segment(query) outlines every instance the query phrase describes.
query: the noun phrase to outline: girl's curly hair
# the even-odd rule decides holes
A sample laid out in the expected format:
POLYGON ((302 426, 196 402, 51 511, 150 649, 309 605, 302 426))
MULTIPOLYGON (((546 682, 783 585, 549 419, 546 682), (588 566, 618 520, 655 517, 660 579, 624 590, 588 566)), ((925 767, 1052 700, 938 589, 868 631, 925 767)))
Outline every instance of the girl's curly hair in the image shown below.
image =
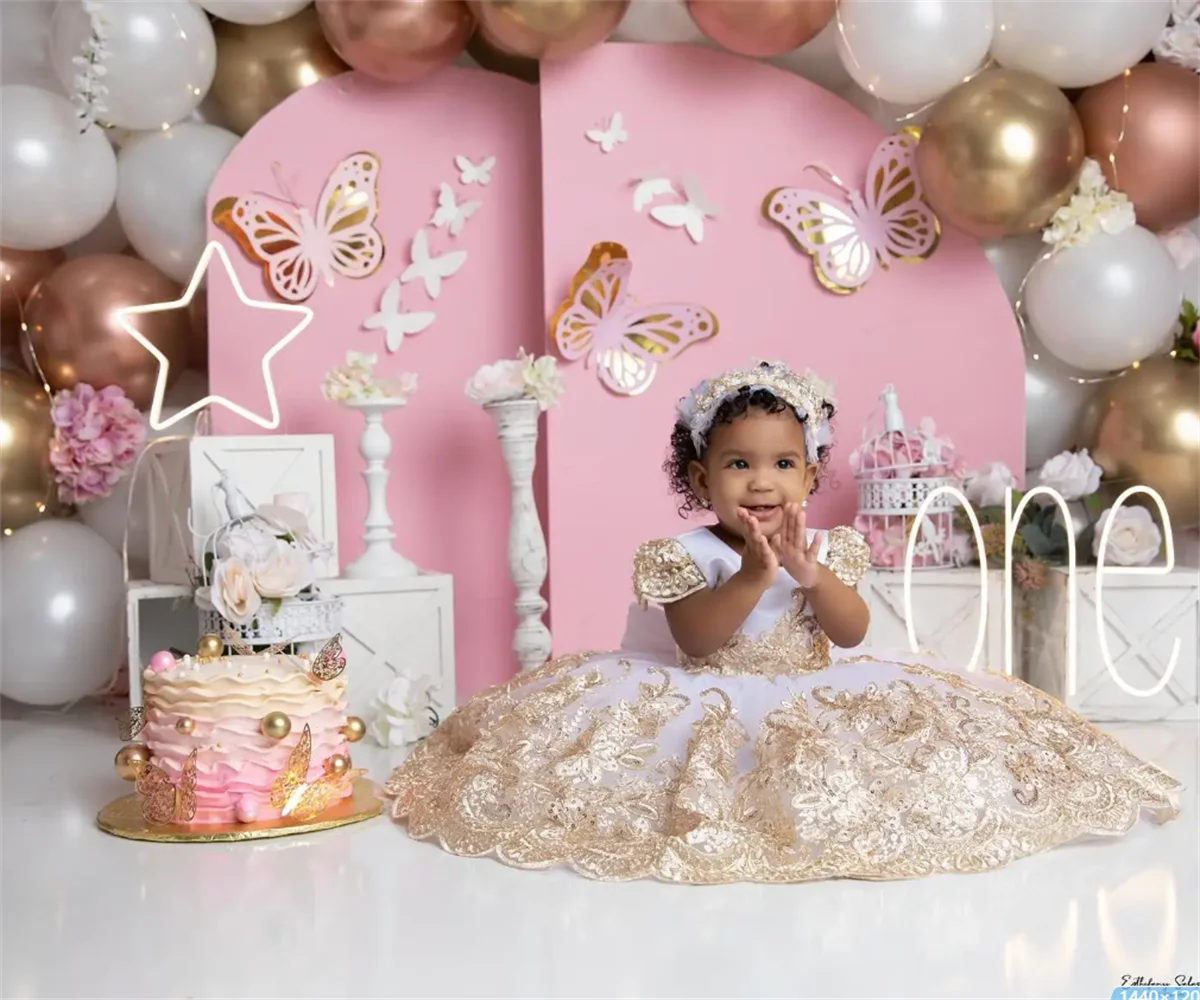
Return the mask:
MULTIPOLYGON (((696 451, 689 426, 678 422, 672 432, 669 454, 662 467, 668 477, 671 491, 681 498, 678 509, 681 516, 686 517, 695 512, 711 509, 711 504, 697 496, 693 490, 688 472, 691 462, 700 460, 702 456, 696 451)), ((768 390, 744 388, 720 404, 715 414, 712 426, 730 423, 753 409, 768 413, 795 412, 791 406, 768 390)), ((820 467, 811 492, 816 492, 823 478, 831 453, 831 445, 819 446, 816 463, 820 467)), ((824 408, 826 419, 833 419, 836 409, 826 401, 824 408)))

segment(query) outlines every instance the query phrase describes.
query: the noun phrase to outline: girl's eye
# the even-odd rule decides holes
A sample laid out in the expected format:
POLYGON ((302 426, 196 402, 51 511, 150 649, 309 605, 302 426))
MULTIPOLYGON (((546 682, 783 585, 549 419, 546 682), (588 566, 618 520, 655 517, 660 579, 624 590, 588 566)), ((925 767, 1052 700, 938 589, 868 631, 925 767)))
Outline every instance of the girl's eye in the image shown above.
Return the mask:
POLYGON ((736 459, 729 462, 729 467, 735 469, 746 469, 748 466, 745 460, 736 459))
POLYGON ((779 459, 776 466, 781 469, 789 469, 794 467, 794 462, 790 459, 779 459))

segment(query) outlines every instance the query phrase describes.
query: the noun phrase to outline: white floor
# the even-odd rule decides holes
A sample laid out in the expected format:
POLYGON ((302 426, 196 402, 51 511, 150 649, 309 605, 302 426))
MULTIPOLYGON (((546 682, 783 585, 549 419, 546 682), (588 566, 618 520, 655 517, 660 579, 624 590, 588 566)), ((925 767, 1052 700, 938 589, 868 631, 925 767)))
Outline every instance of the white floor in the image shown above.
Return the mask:
MULTIPOLYGON (((94 828, 94 815, 103 803, 130 790, 110 769, 117 743, 110 714, 91 711, 10 715, 0 725, 2 768, 3 997, 51 997, 945 997, 1108 997, 1123 975, 1200 979, 1198 904, 1197 726, 1177 725, 1111 727, 1135 750, 1187 783, 1183 815, 1165 828, 1142 827, 1124 841, 1067 848, 985 876, 944 876, 908 883, 696 888, 643 883, 598 885, 564 872, 517 872, 489 860, 462 860, 411 840, 386 817, 349 829, 255 845, 145 845, 109 837, 94 828)), ((393 761, 376 749, 371 776, 382 779, 393 761)))

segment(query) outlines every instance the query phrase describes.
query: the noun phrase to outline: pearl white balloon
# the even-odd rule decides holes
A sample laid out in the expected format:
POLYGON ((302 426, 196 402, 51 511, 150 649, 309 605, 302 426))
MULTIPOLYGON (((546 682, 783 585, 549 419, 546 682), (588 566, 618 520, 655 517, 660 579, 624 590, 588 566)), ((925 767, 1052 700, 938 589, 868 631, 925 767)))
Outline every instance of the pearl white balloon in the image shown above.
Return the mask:
POLYGON ((82 133, 74 108, 67 99, 30 85, 0 86, 0 242, 7 246, 27 250, 58 248, 87 234, 102 221, 113 205, 117 175, 115 154, 99 128, 92 126, 82 133))
POLYGON ((1026 286, 1027 315, 1037 339, 1061 361, 1084 372, 1099 373, 1117 370, 1168 348, 1181 304, 1181 286, 1177 265, 1156 235, 1138 225, 1114 235, 1099 233, 1084 245, 1061 250, 1033 267, 1026 286))
MULTIPOLYGON (((124 0, 104 4, 101 13, 107 27, 104 85, 108 90, 102 99, 106 109, 99 118, 118 127, 140 130, 164 128, 185 118, 202 102, 212 83, 216 66, 216 45, 210 21, 200 8, 185 0, 124 0)), ((74 63, 90 33, 91 23, 79 0, 61 0, 54 14, 51 41, 52 63, 62 83, 70 89, 80 68, 74 63)))
POLYGON ((181 284, 187 284, 207 242, 206 194, 217 172, 240 139, 235 133, 210 125, 184 122, 164 131, 142 134, 124 145, 118 159, 117 211, 130 244, 141 257, 181 284))
POLYGON ((308 5, 311 0, 197 0, 200 6, 222 20, 247 25, 264 25, 278 22, 292 16, 308 5))
POLYGON ((837 50, 847 72, 863 89, 885 101, 903 104, 917 104, 937 99, 980 67, 992 45, 994 19, 992 0, 841 0, 839 7, 841 30, 837 34, 837 50))
POLYGON ((53 2, 0 2, 0 85, 26 84, 38 87, 62 95, 63 89, 49 61, 49 44, 51 20, 54 9, 53 2))
POLYGON ((1081 3, 1076 0, 995 0, 996 32, 991 54, 1001 66, 1031 72, 1062 88, 1080 88, 1111 79, 1141 60, 1159 39, 1171 12, 1171 0, 1105 0, 1099 3, 1081 3))
POLYGON ((121 560, 105 540, 85 525, 71 520, 44 519, 23 527, 0 544, 0 584, 4 599, 0 609, 0 694, 24 704, 47 706, 63 704, 96 692, 110 679, 122 660, 124 608, 124 591, 121 560))
POLYGON ((1049 458, 1078 445, 1081 415, 1085 404, 1097 390, 1099 386, 1083 384, 1068 377, 1070 373, 1068 369, 1043 354, 1037 361, 1027 358, 1025 381, 1026 411, 1026 466, 1030 469, 1040 468, 1049 458))

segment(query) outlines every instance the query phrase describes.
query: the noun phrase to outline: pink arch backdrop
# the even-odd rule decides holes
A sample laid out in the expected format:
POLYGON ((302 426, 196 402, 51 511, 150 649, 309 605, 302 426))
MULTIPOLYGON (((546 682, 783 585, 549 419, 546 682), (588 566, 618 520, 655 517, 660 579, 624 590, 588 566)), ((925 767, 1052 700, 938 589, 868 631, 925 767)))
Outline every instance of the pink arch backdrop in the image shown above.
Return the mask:
MULTIPOLYGON (((758 356, 810 366, 837 383, 842 409, 833 480, 811 505, 818 524, 846 522, 856 503, 846 458, 882 385, 894 381, 911 420, 931 414, 973 462, 999 459, 1018 469, 1023 466, 1023 361, 1007 298, 975 241, 948 231, 932 260, 881 272, 856 296, 835 296, 816 284, 809 262, 760 216, 763 195, 781 185, 821 186, 803 165, 820 159, 850 184, 861 184, 868 157, 884 133, 860 112, 814 85, 770 66, 691 47, 606 44, 569 63, 543 67, 540 164, 537 89, 481 70, 450 68, 419 84, 387 90, 353 73, 302 90, 266 117, 237 146, 210 189, 209 202, 256 191, 279 195, 277 173, 300 203, 313 206, 337 161, 364 149, 381 157, 378 227, 386 246, 384 264, 372 277, 320 285, 307 303, 317 314, 311 326, 273 364, 284 433, 334 433, 339 491, 339 542, 343 565, 358 555, 366 500, 357 445, 362 419, 322 400, 318 385, 349 349, 380 354, 379 375, 418 372, 421 386, 408 407, 394 417, 389 501, 401 550, 425 568, 455 575, 458 689, 462 696, 511 675, 512 588, 507 569, 508 482, 490 419, 462 395, 463 383, 479 365, 544 343, 548 319, 594 241, 620 240, 633 258, 633 292, 641 303, 695 301, 717 312, 722 332, 661 369, 651 389, 637 398, 614 398, 580 364, 565 366, 567 393, 548 419, 541 503, 552 558, 549 588, 556 652, 617 642, 624 622, 632 552, 641 539, 684 529, 660 471, 676 401, 697 379, 758 356), (423 226, 435 254, 465 248, 469 259, 430 302, 418 281, 404 286, 405 308, 437 312, 434 324, 388 355, 380 332, 360 328, 408 262, 411 238, 423 226), (693 174, 722 213, 707 223, 701 244, 632 210, 633 180, 650 173, 693 174), (429 226, 441 182, 449 182, 460 199, 484 202, 456 240, 429 226), (630 137, 606 155, 584 135, 621 110, 630 137), (496 156, 489 186, 462 186, 453 160, 461 153, 476 162, 496 156)), ((285 331, 271 315, 243 309, 223 279, 209 288, 211 390, 265 413, 257 359, 285 331)), ((213 226, 209 230, 227 246, 248 294, 268 298, 260 269, 213 226)), ((218 406, 213 414, 215 433, 259 433, 259 429, 218 406)))
POLYGON ((541 86, 543 215, 547 316, 557 307, 593 242, 612 240, 625 245, 633 262, 632 291, 640 303, 695 302, 717 313, 721 333, 661 367, 651 387, 637 398, 614 398, 581 363, 566 367, 567 396, 548 418, 550 589, 556 650, 608 647, 620 639, 629 600, 631 557, 640 540, 686 530, 661 472, 677 399, 701 378, 757 357, 810 367, 837 385, 840 406, 831 479, 810 504, 811 521, 822 527, 853 519, 857 496, 846 460, 884 384, 894 382, 910 423, 930 414, 971 462, 999 460, 1023 469, 1024 365, 1009 301, 975 240, 947 231, 931 260, 879 270, 864 289, 851 296, 834 295, 816 283, 810 261, 760 214, 765 194, 788 184, 837 192, 803 167, 819 160, 851 187, 862 185, 869 157, 885 133, 847 103, 803 79, 767 65, 696 47, 608 44, 568 62, 543 65, 541 86), (702 243, 694 244, 682 229, 668 229, 631 207, 634 180, 648 174, 669 176, 677 190, 690 172, 721 213, 705 223, 702 243), (606 155, 584 135, 620 110, 629 138, 606 155))
MULTIPOLYGON (((536 89, 526 84, 479 70, 454 68, 407 88, 382 88, 353 73, 303 89, 254 126, 225 163, 209 191, 209 210, 221 198, 257 191, 279 195, 276 168, 299 203, 314 208, 327 178, 341 159, 362 150, 380 157, 378 229, 386 244, 383 265, 361 281, 337 277, 331 289, 322 283, 307 302, 316 314, 311 326, 277 356, 272 367, 282 418, 279 433, 332 433, 335 437, 341 565, 359 555, 366 496, 357 446, 363 418, 324 400, 319 389, 325 371, 344 362, 347 350, 376 352, 378 376, 417 372, 420 386, 405 409, 387 418, 393 441, 388 499, 400 550, 424 569, 454 574, 458 689, 461 696, 512 674, 513 591, 507 567, 508 479, 490 417, 464 397, 463 385, 479 365, 542 342, 539 162, 536 89), (468 259, 431 302, 419 280, 402 286, 405 309, 437 313, 433 325, 387 354, 383 332, 361 330, 362 320, 379 310, 383 291, 409 264, 410 241, 423 226, 434 255, 466 249, 468 259), (460 201, 482 201, 457 238, 430 226, 441 182, 449 183, 460 201), (489 185, 462 185, 454 160, 460 154, 476 162, 496 156, 489 185)), ((243 308, 225 281, 217 280, 209 289, 211 390, 265 414, 266 404, 258 368, 262 352, 286 330, 272 314, 243 308)), ((247 259, 228 236, 210 225, 210 236, 227 247, 248 295, 268 299, 261 268, 247 259)), ((261 429, 220 407, 213 407, 214 433, 262 433, 261 429)))

